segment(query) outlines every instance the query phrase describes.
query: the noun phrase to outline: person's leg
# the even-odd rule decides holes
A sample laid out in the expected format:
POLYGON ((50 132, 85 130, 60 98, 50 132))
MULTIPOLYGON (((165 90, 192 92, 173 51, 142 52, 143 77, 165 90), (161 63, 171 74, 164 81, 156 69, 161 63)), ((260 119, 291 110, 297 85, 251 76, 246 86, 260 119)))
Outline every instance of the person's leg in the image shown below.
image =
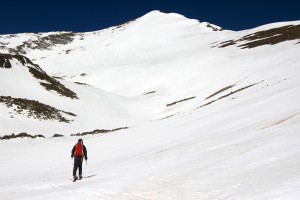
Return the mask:
POLYGON ((73 173, 73 177, 76 176, 77 167, 76 164, 76 159, 74 159, 73 173))
POLYGON ((79 159, 79 167, 78 165, 79 169, 79 179, 83 178, 82 177, 82 159, 79 159))
POLYGON ((80 159, 76 158, 75 157, 74 162, 73 174, 74 180, 76 178, 77 168, 79 168, 80 164, 80 159))

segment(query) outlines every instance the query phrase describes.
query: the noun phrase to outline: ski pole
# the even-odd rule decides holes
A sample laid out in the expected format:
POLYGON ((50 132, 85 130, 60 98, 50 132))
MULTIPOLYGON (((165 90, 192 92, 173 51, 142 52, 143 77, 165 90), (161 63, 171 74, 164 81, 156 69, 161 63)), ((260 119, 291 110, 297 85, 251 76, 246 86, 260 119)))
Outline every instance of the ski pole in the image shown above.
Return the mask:
MULTIPOLYGON (((71 157, 71 167, 72 165, 71 169, 73 170, 73 157, 71 157)), ((75 178, 73 177, 73 175, 71 179, 75 178)))
POLYGON ((89 176, 89 172, 87 163, 87 159, 86 161, 87 173, 87 178, 89 176))

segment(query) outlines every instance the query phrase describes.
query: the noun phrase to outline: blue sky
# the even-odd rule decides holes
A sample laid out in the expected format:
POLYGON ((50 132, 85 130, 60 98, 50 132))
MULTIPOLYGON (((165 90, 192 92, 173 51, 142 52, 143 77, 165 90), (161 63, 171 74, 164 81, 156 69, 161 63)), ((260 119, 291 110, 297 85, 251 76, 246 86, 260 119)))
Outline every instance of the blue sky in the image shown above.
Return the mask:
POLYGON ((241 30, 255 27, 261 25, 274 22, 300 20, 300 1, 295 0, 275 1, 254 0, 250 1, 246 1, 226 0, 222 1, 180 0, 127 0, 119 1, 113 0, 109 1, 93 0, 51 0, 47 1, 27 0, 5 0, 0 3, 1 17, 0 34, 31 32, 66 31, 72 31, 81 32, 98 30, 120 24, 139 17, 153 10, 160 10, 164 12, 175 12, 183 15, 189 18, 197 19, 200 21, 206 21, 230 30, 241 30))

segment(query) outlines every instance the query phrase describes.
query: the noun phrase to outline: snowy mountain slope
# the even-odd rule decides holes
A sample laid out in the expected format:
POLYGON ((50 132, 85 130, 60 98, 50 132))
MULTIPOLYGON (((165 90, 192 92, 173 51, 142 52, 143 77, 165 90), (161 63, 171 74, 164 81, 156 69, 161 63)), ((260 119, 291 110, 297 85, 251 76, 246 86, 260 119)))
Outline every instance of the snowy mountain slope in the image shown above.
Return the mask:
POLYGON ((14 133, 27 132, 37 134, 43 133, 46 136, 51 136, 55 133, 66 135, 84 131, 90 131, 101 128, 109 130, 120 127, 115 127, 116 124, 120 126, 130 126, 133 124, 132 120, 137 117, 142 118, 139 112, 133 113, 127 109, 136 105, 135 100, 112 95, 90 86, 66 82, 62 80, 58 81, 51 77, 41 70, 39 66, 34 64, 26 57, 7 54, 0 54, 0 58, 2 65, 0 66, 1 86, 0 90, 1 120, 1 135, 14 133), (105 122, 99 122, 95 123, 95 118, 101 117, 105 122))
POLYGON ((0 102, 1 134, 25 132, 45 135, 46 139, 20 139, 1 141, 0 146, 9 152, 2 156, 5 161, 1 167, 0 199, 52 199, 57 198, 70 199, 74 198, 93 199, 269 199, 299 199, 298 189, 300 184, 299 157, 300 104, 299 87, 300 64, 299 21, 269 24, 253 29, 236 32, 225 30, 213 25, 189 19, 177 14, 169 14, 153 11, 140 18, 125 24, 99 31, 87 33, 55 33, 23 34, 0 36, 1 53, 23 53, 54 79, 75 93, 77 98, 69 98, 43 88, 38 80, 28 72, 28 68, 14 59, 11 63, 13 72, 6 68, 0 68, 1 95, 7 103, 7 97, 31 99, 75 115, 61 114, 72 121, 66 123, 50 120, 39 120, 15 113, 11 119, 11 109, 0 102), (89 153, 89 170, 84 166, 84 176, 90 177, 74 184, 69 181, 72 166, 68 158, 71 149, 78 137, 50 138, 55 132, 68 136, 73 133, 91 131, 98 129, 115 129, 121 127, 130 127, 102 135, 89 135, 83 137, 89 153), (239 45, 245 44, 250 48, 243 48, 239 45))
MULTIPOLYGON (((50 52, 46 50, 41 51, 37 49, 28 49, 26 55, 31 58, 45 69, 48 73, 53 74, 60 72, 61 76, 66 76, 75 81, 84 82, 94 86, 105 87, 103 84, 108 82, 106 77, 117 71, 122 70, 119 74, 124 74, 125 69, 141 70, 150 64, 156 67, 155 63, 160 63, 164 60, 178 56, 182 57, 195 50, 202 42, 191 46, 191 41, 195 42, 195 33, 205 36, 206 41, 213 29, 206 27, 208 23, 200 23, 195 20, 186 19, 182 16, 174 14, 168 15, 158 12, 152 12, 132 22, 118 27, 113 27, 105 30, 81 34, 84 36, 75 38, 72 43, 67 44, 63 46, 58 45, 53 47, 50 52), (99 83, 100 79, 104 81, 99 83), (161 48, 162 46, 167 48, 161 48)), ((117 78, 122 80, 122 84, 128 82, 119 75, 117 78)), ((130 76, 137 76, 131 73, 130 76)), ((124 77, 128 77, 125 73, 124 77)))
POLYGON ((215 199, 219 198, 238 199, 295 199, 299 197, 298 188, 300 183, 299 162, 299 139, 298 135, 299 125, 299 113, 295 112, 298 108, 298 99, 291 98, 299 88, 289 89, 289 82, 283 82, 277 87, 273 87, 267 92, 262 88, 250 91, 238 99, 225 102, 220 102, 202 109, 191 115, 182 115, 131 129, 102 136, 90 136, 84 137, 84 141, 88 148, 89 153, 88 170, 84 165, 84 176, 92 176, 75 184, 69 181, 71 170, 71 164, 68 157, 75 138, 56 139, 28 140, 24 143, 20 140, 2 142, 3 148, 10 148, 14 143, 18 147, 3 157, 6 161, 2 168, 3 172, 1 186, 1 198, 21 199, 25 196, 32 199, 76 198, 93 199, 215 199), (29 154, 34 156, 27 163, 22 160, 23 156, 29 154), (18 167, 8 168, 4 166, 17 166, 22 164, 25 169, 18 172, 18 167), (288 104, 285 109, 275 104, 282 101, 288 104), (54 144, 58 154, 50 153, 54 144), (285 95, 274 95, 278 90, 282 91, 285 95), (9 192, 18 188, 18 193, 9 192), (40 159, 39 163, 34 159, 40 159))

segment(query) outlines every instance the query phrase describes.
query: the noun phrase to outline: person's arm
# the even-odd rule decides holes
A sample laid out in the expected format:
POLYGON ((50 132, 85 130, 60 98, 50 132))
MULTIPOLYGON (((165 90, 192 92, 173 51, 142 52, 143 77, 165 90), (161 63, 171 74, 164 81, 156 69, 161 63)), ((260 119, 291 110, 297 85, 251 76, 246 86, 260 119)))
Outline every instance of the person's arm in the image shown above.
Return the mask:
POLYGON ((71 156, 73 159, 75 152, 76 147, 75 149, 76 145, 75 144, 71 152, 71 156))
POLYGON ((85 146, 83 144, 83 151, 86 161, 88 159, 87 152, 87 150, 85 146))

